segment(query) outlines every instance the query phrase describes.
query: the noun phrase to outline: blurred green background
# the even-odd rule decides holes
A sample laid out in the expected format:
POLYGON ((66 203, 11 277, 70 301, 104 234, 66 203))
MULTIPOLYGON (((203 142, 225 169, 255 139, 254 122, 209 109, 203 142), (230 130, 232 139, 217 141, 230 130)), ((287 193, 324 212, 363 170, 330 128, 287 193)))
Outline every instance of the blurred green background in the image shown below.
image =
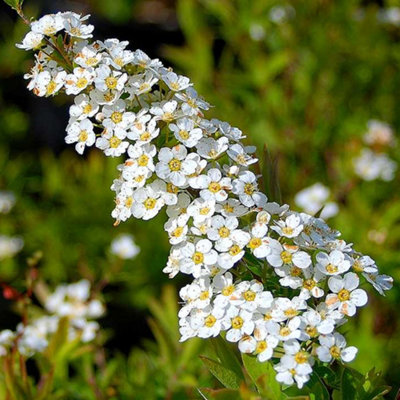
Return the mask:
MULTIPOLYGON (((259 157, 265 161, 262 167, 266 177, 276 169, 282 201, 294 207, 294 196, 300 190, 319 181, 331 189, 331 199, 339 204, 339 214, 328 222, 342 232, 344 239, 375 259, 382 273, 392 275, 396 282, 400 277, 400 172, 390 181, 363 181, 353 171, 353 160, 361 151, 368 120, 375 119, 389 123, 400 142, 400 121, 400 10, 395 8, 400 3, 387 1, 323 0, 292 2, 261 0, 139 0, 27 1, 25 7, 26 14, 32 16, 67 10, 91 14, 99 38, 115 37, 130 40, 132 49, 140 48, 191 78, 200 94, 214 106, 207 116, 227 121, 247 133, 247 144, 257 145, 259 157)), ((146 323, 152 299, 158 298, 168 279, 162 271, 170 247, 162 228, 165 217, 161 215, 149 223, 131 220, 115 228, 110 213, 113 207, 113 197, 109 187, 115 177, 118 161, 107 158, 95 150, 83 158, 62 143, 67 119, 68 98, 38 99, 27 91, 22 77, 32 63, 31 55, 15 48, 27 29, 5 6, 1 5, 0 24, 0 189, 14 192, 18 201, 9 215, 0 215, 0 234, 22 236, 25 242, 24 250, 15 257, 0 261, 0 280, 22 288, 27 256, 40 249, 44 255, 40 268, 41 277, 51 284, 76 280, 83 276, 95 281, 105 280, 104 297, 108 305, 108 314, 100 323, 110 331, 109 350, 127 354, 134 346, 132 367, 144 370, 141 381, 131 383, 137 389, 141 385, 154 391, 154 398, 165 398, 165 383, 171 376, 153 380, 152 375, 163 362, 172 362, 170 368, 178 368, 181 347, 168 357, 152 341, 158 330, 146 323), (110 265, 117 263, 109 251, 111 240, 121 233, 132 233, 142 252, 133 260, 126 261, 110 274, 110 265), (150 340, 142 352, 144 339, 150 340)), ((373 366, 383 371, 388 384, 398 388, 400 382, 399 289, 397 283, 385 299, 371 292, 370 304, 348 328, 349 342, 361 348, 353 366, 365 372, 373 366)), ((202 379, 201 365, 196 363, 190 377, 174 376, 183 393, 202 379)), ((11 328, 10 321, 15 321, 9 302, 1 300, 0 329, 11 328)), ((398 145, 386 150, 393 161, 400 162, 398 145)), ((185 278, 176 278, 173 283, 177 289, 185 282, 185 278)), ((198 343, 191 350, 189 358, 202 349, 198 343)), ((171 316, 170 323, 176 337, 176 320, 171 316)), ((177 302, 170 292, 170 304, 177 302)))

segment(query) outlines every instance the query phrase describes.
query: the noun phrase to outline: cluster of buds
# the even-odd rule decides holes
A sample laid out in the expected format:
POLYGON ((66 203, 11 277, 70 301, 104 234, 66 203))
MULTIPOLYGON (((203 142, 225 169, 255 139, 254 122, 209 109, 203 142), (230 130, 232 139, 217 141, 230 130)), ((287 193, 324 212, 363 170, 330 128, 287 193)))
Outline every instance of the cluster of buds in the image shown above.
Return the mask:
POLYGON ((288 385, 296 383, 300 388, 309 380, 314 362, 352 361, 358 349, 346 345, 345 338, 336 330, 368 302, 366 292, 359 288, 360 278, 370 282, 381 294, 392 286, 392 278, 380 275, 373 259, 357 252, 321 219, 291 211, 288 206, 270 202, 259 187, 258 177, 251 167, 258 161, 254 156, 255 149, 242 144, 244 136, 241 130, 217 119, 207 119, 204 114, 211 106, 196 93, 189 78, 175 73, 156 59, 151 59, 141 50, 129 51, 128 42, 115 39, 100 41, 91 39, 93 27, 84 23, 88 18, 69 12, 45 16, 31 23, 31 30, 19 47, 35 50, 36 63, 26 78, 30 80, 28 87, 36 96, 53 96, 62 92, 74 96, 65 141, 74 144, 78 153, 83 153, 87 147, 95 146, 110 157, 124 156, 125 160, 118 168, 118 177, 111 186, 116 195, 116 206, 112 212, 117 224, 131 217, 146 220, 153 218, 165 207, 168 220, 164 226, 171 244, 171 251, 164 271, 172 278, 179 272, 191 276, 194 280, 179 291, 183 304, 179 314, 181 340, 197 337, 207 338, 223 334, 228 341, 237 343, 241 352, 253 354, 261 363, 272 358, 278 381, 288 385))

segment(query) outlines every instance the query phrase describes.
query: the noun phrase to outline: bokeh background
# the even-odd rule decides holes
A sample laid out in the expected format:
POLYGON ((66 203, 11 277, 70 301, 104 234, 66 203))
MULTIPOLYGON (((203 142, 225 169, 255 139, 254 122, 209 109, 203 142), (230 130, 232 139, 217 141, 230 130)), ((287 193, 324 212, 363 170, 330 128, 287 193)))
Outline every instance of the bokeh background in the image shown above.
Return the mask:
MULTIPOLYGON (((392 180, 366 180, 355 173, 353 163, 366 145, 364 141, 368 121, 375 119, 391 125, 395 139, 390 146, 372 149, 399 163, 400 102, 400 3, 391 1, 321 0, 300 2, 257 0, 86 0, 80 1, 26 0, 25 13, 30 16, 68 10, 92 14, 91 23, 95 25, 97 39, 115 37, 131 41, 131 49, 140 48, 191 78, 197 90, 214 106, 208 115, 227 121, 247 133, 246 143, 257 146, 265 182, 279 182, 279 188, 269 189, 271 196, 296 208, 294 199, 297 192, 319 181, 330 189, 330 200, 337 203, 340 212, 328 222, 342 232, 345 239, 375 259, 382 272, 394 276, 395 286, 385 299, 371 292, 369 305, 349 327, 349 341, 361 349, 353 366, 365 373, 373 366, 383 371, 386 382, 394 387, 392 399, 400 384, 400 308, 400 289, 396 283, 400 277, 400 171, 395 171, 392 180)), ((0 190, 12 191, 18 201, 8 215, 0 214, 0 235, 21 236, 25 246, 17 256, 0 259, 0 280, 22 289, 26 270, 26 259, 38 250, 44 252, 39 268, 40 276, 52 286, 84 277, 102 284, 108 311, 100 323, 107 331, 106 350, 115 356, 115 369, 124 375, 127 387, 140 398, 187 398, 187 390, 210 379, 195 357, 204 350, 204 344, 194 341, 187 347, 177 344, 176 291, 186 280, 177 277, 171 284, 162 271, 170 247, 162 228, 165 217, 159 216, 150 222, 128 221, 115 228, 110 213, 113 207, 113 197, 109 187, 116 176, 117 161, 104 157, 96 149, 81 157, 63 143, 69 103, 66 97, 39 99, 27 91, 22 77, 32 63, 31 55, 15 48, 27 29, 4 4, 0 4, 0 190), (120 261, 110 253, 110 242, 121 233, 132 233, 141 251, 134 260, 120 261), (139 397, 140 389, 150 397, 139 397)), ((11 302, 0 296, 0 329, 13 328, 18 320, 11 302)))

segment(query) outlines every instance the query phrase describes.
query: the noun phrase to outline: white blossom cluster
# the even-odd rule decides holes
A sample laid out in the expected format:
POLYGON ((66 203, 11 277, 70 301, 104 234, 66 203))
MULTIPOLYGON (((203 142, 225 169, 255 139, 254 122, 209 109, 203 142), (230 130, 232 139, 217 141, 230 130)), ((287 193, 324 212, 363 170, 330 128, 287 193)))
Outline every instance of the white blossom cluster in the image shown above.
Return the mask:
POLYGON ((8 214, 15 204, 16 198, 15 200, 15 196, 12 192, 8 191, 0 191, 0 214, 8 214))
POLYGON ((393 180, 397 169, 397 163, 386 154, 386 150, 390 147, 394 147, 396 143, 392 128, 386 123, 376 120, 370 120, 367 125, 368 129, 363 138, 364 143, 369 147, 362 148, 360 155, 353 160, 354 168, 355 173, 364 180, 371 181, 379 179, 385 181, 389 181, 393 180))
POLYGON ((338 214, 339 208, 336 202, 330 201, 329 200, 331 193, 329 188, 318 182, 303 189, 296 194, 294 200, 296 205, 309 214, 314 215, 318 213, 321 218, 325 220, 334 216, 338 214))
POLYGON ((135 243, 132 235, 128 234, 121 234, 114 239, 111 243, 110 249, 111 253, 121 259, 133 259, 138 253, 139 255, 140 250, 139 246, 135 243))
POLYGON ((354 347, 347 347, 345 338, 335 330, 367 303, 367 293, 359 287, 361 277, 370 282, 381 294, 392 286, 392 278, 380 274, 374 260, 353 250, 352 245, 338 239, 339 233, 330 229, 322 219, 295 212, 268 200, 258 185, 258 177, 250 168, 258 160, 252 155, 256 149, 243 145, 243 131, 221 121, 204 117, 210 105, 200 98, 187 77, 176 74, 156 59, 151 59, 141 50, 131 51, 127 49, 128 42, 111 39, 103 41, 87 41, 93 28, 84 24, 85 18, 70 12, 46 16, 31 24, 32 31, 23 40, 21 47, 38 49, 35 65, 26 77, 30 80, 28 88, 39 96, 53 96, 61 91, 74 96, 66 138, 67 143, 74 143, 78 153, 83 153, 86 147, 95 146, 111 157, 125 156, 125 162, 118 167, 119 175, 110 188, 117 194, 112 215, 118 223, 132 217, 147 220, 156 216, 165 205, 168 219, 164 226, 171 244, 171 252, 164 271, 172 278, 179 272, 192 277, 192 282, 181 289, 182 306, 179 316, 182 341, 195 336, 205 338, 223 334, 228 341, 237 343, 240 351, 253 354, 261 361, 274 360, 278 381, 290 385, 296 383, 300 388, 309 379, 314 361, 329 362, 333 360, 351 361, 358 350, 354 347))
POLYGON ((44 306, 47 313, 37 318, 32 319, 28 324, 20 323, 17 327, 15 332, 7 329, 0 332, 0 356, 5 356, 11 347, 15 344, 22 355, 30 357, 37 353, 41 353, 47 349, 53 335, 57 332, 61 318, 68 318, 68 341, 72 341, 77 340, 83 343, 92 341, 95 337, 99 329, 99 324, 92 320, 100 317, 104 312, 104 305, 98 300, 94 299, 90 299, 90 283, 86 280, 82 280, 72 284, 58 286, 54 292, 47 297, 44 306))

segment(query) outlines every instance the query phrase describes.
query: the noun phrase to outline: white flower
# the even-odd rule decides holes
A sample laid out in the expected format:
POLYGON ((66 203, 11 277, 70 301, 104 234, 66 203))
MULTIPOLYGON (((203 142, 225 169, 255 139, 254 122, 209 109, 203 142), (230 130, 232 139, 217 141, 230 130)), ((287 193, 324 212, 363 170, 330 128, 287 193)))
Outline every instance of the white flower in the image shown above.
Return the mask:
POLYGON ((111 253, 117 256, 122 259, 132 259, 140 252, 140 248, 135 243, 132 235, 126 234, 122 234, 113 240, 111 244, 111 253))
POLYGON ((34 94, 40 97, 44 96, 48 97, 49 96, 54 95, 63 87, 67 73, 64 71, 51 70, 53 71, 44 70, 38 74, 37 78, 35 82, 35 86, 33 89, 34 94))
POLYGON ((194 244, 189 242, 188 242, 181 248, 181 252, 184 257, 181 263, 180 270, 184 273, 191 274, 195 277, 200 276, 202 265, 211 266, 217 262, 217 253, 212 247, 212 242, 206 239, 201 239, 194 244))
POLYGON ((129 50, 125 50, 123 46, 116 45, 107 50, 109 55, 106 60, 107 64, 112 65, 112 67, 118 70, 122 68, 126 65, 132 62, 134 58, 134 54, 133 52, 129 50))
POLYGON ((257 357, 257 361, 264 362, 272 358, 274 349, 279 343, 279 339, 275 336, 268 333, 267 329, 261 327, 256 324, 253 334, 256 341, 255 350, 254 348, 254 353, 257 357))
POLYGON ((133 198, 132 213, 136 218, 147 220, 152 218, 157 215, 160 210, 165 204, 165 200, 161 196, 161 192, 153 185, 149 185, 142 188, 137 189, 133 194, 133 198))
POLYGON ((367 274, 373 274, 378 272, 378 269, 376 265, 374 260, 370 257, 368 256, 362 256, 355 259, 352 265, 352 269, 356 272, 358 273, 363 272, 367 274))
POLYGON ((188 231, 187 221, 189 217, 185 213, 176 218, 170 219, 166 222, 164 226, 164 230, 168 233, 170 239, 169 240, 171 244, 175 245, 180 243, 186 240, 188 231))
POLYGON ((376 290, 382 295, 384 295, 384 291, 389 290, 392 288, 393 284, 393 278, 387 275, 382 275, 375 273, 364 273, 363 275, 366 279, 367 281, 371 283, 376 290))
MULTIPOLYGON (((199 128, 195 128, 194 120, 187 118, 181 118, 175 123, 169 124, 169 128, 174 134, 175 138, 186 146, 186 147, 191 148, 197 145, 199 141, 203 136, 203 131, 199 128)), ((200 157, 202 155, 199 153, 200 157)))
POLYGON ((103 64, 95 70, 96 74, 94 81, 96 88, 102 92, 109 91, 107 90, 114 91, 120 91, 124 88, 124 84, 125 84, 128 78, 126 73, 122 73, 118 71, 112 71, 109 66, 103 64))
POLYGON ((215 200, 213 199, 206 200, 202 198, 197 198, 188 206, 187 211, 188 215, 193 216, 194 220, 203 221, 213 216, 215 209, 215 200))
POLYGON ((11 237, 3 235, 0 235, 0 260, 2 260, 15 256, 23 247, 24 243, 23 239, 22 239, 18 237, 11 237))
POLYGON ((148 93, 152 88, 158 81, 153 72, 151 71, 147 71, 143 74, 135 75, 129 78, 129 86, 126 90, 132 95, 130 96, 140 95, 144 93, 148 93))
POLYGON ((125 153, 129 145, 129 142, 125 140, 127 136, 127 132, 123 128, 117 127, 113 130, 109 129, 104 131, 101 135, 101 137, 97 138, 96 143, 96 147, 104 151, 105 155, 113 157, 118 157, 124 153, 125 153))
POLYGON ((378 154, 368 149, 363 149, 359 157, 354 159, 354 169, 356 174, 364 180, 369 181, 380 179, 387 181, 393 180, 395 172, 397 168, 397 164, 393 161, 385 154, 378 154))
POLYGON ((74 58, 75 63, 84 68, 92 68, 98 65, 102 59, 103 55, 97 51, 97 49, 93 46, 84 46, 79 48, 79 52, 77 52, 75 59, 74 58))
POLYGON ((241 282, 236 286, 235 295, 236 298, 231 300, 231 304, 245 310, 254 312, 258 307, 266 308, 270 307, 272 303, 273 299, 272 294, 268 291, 263 291, 264 287, 262 283, 256 280, 246 281, 241 282))
POLYGON ((219 241, 216 245, 217 250, 220 252, 218 259, 218 265, 222 268, 226 270, 232 268, 236 262, 237 262, 244 256, 245 252, 243 249, 250 240, 250 236, 247 232, 237 229, 233 231, 228 240, 223 240, 219 241))
POLYGON ((252 172, 248 171, 244 171, 239 174, 239 179, 235 179, 232 184, 233 186, 232 192, 238 196, 243 205, 250 207, 254 206, 261 207, 265 204, 267 200, 266 196, 262 193, 258 191, 257 178, 252 172))
POLYGON ((136 117, 133 112, 125 112, 126 105, 124 100, 118 99, 114 104, 110 105, 105 105, 102 110, 103 116, 104 116, 103 125, 108 129, 114 129, 117 127, 127 130, 134 122, 136 117))
POLYGON ((190 116, 194 116, 200 113, 200 110, 208 110, 210 106, 208 103, 199 97, 196 90, 191 87, 188 87, 185 92, 180 92, 175 94, 176 98, 181 101, 181 108, 184 115, 190 116))
POLYGON ((31 29, 33 33, 40 34, 48 36, 52 36, 56 34, 56 33, 64 28, 64 20, 60 15, 56 15, 52 14, 53 15, 46 15, 42 17, 38 20, 31 23, 31 29))
POLYGON ((75 37, 82 39, 87 39, 92 37, 92 33, 94 29, 94 25, 86 25, 81 23, 85 21, 89 18, 89 15, 82 17, 78 14, 70 12, 66 12, 61 14, 64 20, 64 26, 65 30, 70 36, 75 37))
POLYGON ((367 122, 368 130, 363 138, 365 143, 371 146, 393 146, 396 142, 393 131, 389 124, 376 120, 371 120, 367 122))
POLYGON ((322 319, 321 314, 315 310, 310 309, 301 315, 302 323, 302 334, 300 339, 305 341, 316 337, 321 334, 325 335, 333 332, 335 325, 333 321, 330 318, 322 319))
POLYGON ((270 254, 267 255, 267 261, 274 267, 280 267, 283 265, 293 265, 299 268, 304 269, 310 266, 311 262, 311 258, 310 255, 303 251, 300 251, 298 246, 294 245, 284 244, 283 245, 278 241, 274 239, 270 239, 269 244, 270 254))
POLYGON ((223 202, 219 202, 216 206, 216 211, 220 213, 225 217, 233 216, 238 217, 240 217, 247 213, 249 210, 247 207, 243 206, 239 200, 233 198, 229 198, 223 202))
POLYGON ((181 91, 187 88, 191 85, 189 78, 182 76, 170 71, 169 71, 161 76, 162 79, 168 86, 172 91, 181 91))
POLYGON ((247 335, 251 335, 254 329, 255 324, 252 318, 253 316, 252 312, 244 310, 240 310, 235 307, 230 307, 226 312, 225 320, 229 325, 229 329, 226 334, 226 340, 233 342, 238 342, 243 336, 247 335))
POLYGON ((89 69, 80 67, 75 67, 72 74, 68 74, 65 78, 65 82, 66 94, 77 94, 88 87, 93 81, 95 76, 94 70, 90 68, 89 69))
POLYGON ((316 268, 322 273, 326 275, 338 275, 343 273, 350 269, 351 265, 350 262, 340 250, 334 250, 328 254, 324 252, 318 253, 316 257, 317 263, 316 268))
POLYGON ((43 34, 30 31, 26 35, 20 44, 16 44, 16 47, 26 50, 35 50, 39 48, 43 45, 43 38, 44 38, 43 34))
POLYGON ((215 168, 211 168, 207 173, 207 175, 200 175, 197 179, 197 187, 201 189, 200 194, 201 197, 206 200, 210 200, 212 199, 218 202, 226 200, 228 196, 228 192, 232 187, 230 178, 224 177, 219 169, 215 168))
POLYGON ((10 211, 13 207, 16 201, 15 196, 12 192, 6 191, 0 191, 0 213, 5 214, 9 213, 10 211))
POLYGON ((292 213, 284 220, 279 220, 275 222, 277 226, 273 226, 270 228, 274 230, 280 235, 289 238, 293 238, 299 236, 303 229, 303 225, 302 225, 300 216, 296 213, 292 213))
MULTIPOLYGON (((207 231, 207 235, 209 239, 214 241, 221 242, 222 240, 226 241, 230 239, 231 234, 235 231, 239 224, 238 218, 234 217, 229 217, 225 218, 219 215, 217 215, 211 218, 211 228, 207 231)), ((233 241, 230 241, 229 247, 233 241)))
POLYGON ((242 166, 248 166, 259 161, 255 158, 254 158, 249 154, 248 154, 247 150, 253 150, 253 147, 248 147, 244 148, 241 144, 235 144, 231 146, 230 147, 227 152, 228 155, 233 161, 242 166))
POLYGON ((367 303, 368 299, 366 292, 361 289, 357 289, 359 285, 359 277, 353 271, 345 274, 343 278, 336 276, 329 278, 328 283, 329 288, 333 293, 328 294, 326 298, 326 304, 331 307, 336 308, 342 313, 349 316, 353 316, 356 312, 356 307, 364 306, 367 303))
MULTIPOLYGON (((153 103, 153 106, 149 109, 150 113, 154 115, 156 119, 157 120, 161 120, 165 122, 169 122, 175 120, 176 118, 177 113, 176 112, 178 104, 176 100, 173 100, 169 101, 164 101, 162 102, 157 104, 153 103)), ((186 144, 184 143, 187 147, 191 147, 186 144)), ((171 127, 170 125, 170 129, 173 130, 171 127)), ((172 125, 176 126, 177 125, 171 124, 172 125)), ((188 121, 192 122, 191 120, 188 121)))
POLYGON ((196 325, 199 325, 198 332, 197 336, 201 338, 215 337, 224 329, 223 322, 224 324, 223 317, 225 313, 225 310, 214 306, 214 308, 207 310, 203 313, 197 315, 193 318, 196 325))
POLYGON ((285 354, 281 359, 279 364, 274 367, 277 372, 276 378, 278 382, 284 383, 290 385, 295 381, 300 389, 306 381, 307 382, 312 371, 312 367, 313 359, 306 351, 302 350, 299 343, 295 340, 289 340, 284 345, 285 354))
POLYGON ((349 362, 353 361, 358 351, 358 350, 355 346, 346 347, 346 341, 344 337, 340 334, 335 332, 333 335, 320 336, 319 340, 321 345, 316 351, 319 359, 323 362, 329 362, 333 359, 339 359, 344 362, 349 362))
POLYGON ((74 104, 69 109, 70 116, 78 120, 82 120, 83 119, 92 117, 98 112, 99 108, 98 104, 91 99, 85 94, 81 94, 76 96, 74 100, 74 104))
POLYGON ((4 357, 7 353, 8 348, 11 347, 12 344, 16 336, 15 333, 8 329, 7 329, 0 331, 0 357, 4 357))
POLYGON ((92 146, 96 140, 92 122, 87 118, 80 121, 73 122, 67 129, 67 135, 65 138, 66 143, 70 144, 71 143, 76 143, 75 148, 79 154, 83 154, 85 146, 92 146))
POLYGON ((159 177, 168 181, 178 187, 184 187, 187 183, 187 177, 195 172, 200 157, 194 153, 190 153, 188 156, 187 149, 182 145, 177 145, 172 148, 161 148, 158 154, 159 162, 157 164, 155 170, 159 177))
POLYGON ((227 150, 229 143, 228 139, 226 137, 222 137, 216 140, 212 138, 203 138, 198 142, 196 146, 198 154, 202 157, 206 159, 216 159, 227 150))

